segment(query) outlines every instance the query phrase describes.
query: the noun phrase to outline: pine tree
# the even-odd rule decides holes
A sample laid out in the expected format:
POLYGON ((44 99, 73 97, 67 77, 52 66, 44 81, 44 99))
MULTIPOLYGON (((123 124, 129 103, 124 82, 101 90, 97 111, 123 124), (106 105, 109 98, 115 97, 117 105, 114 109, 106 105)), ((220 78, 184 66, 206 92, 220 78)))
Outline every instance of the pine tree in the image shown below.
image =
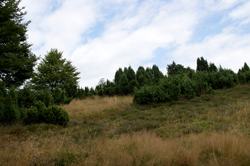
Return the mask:
POLYGON ((209 71, 208 63, 207 60, 205 60, 202 56, 201 58, 197 58, 197 71, 201 71, 199 72, 204 71, 206 72, 209 71))
POLYGON ((121 77, 119 84, 119 93, 122 95, 127 95, 129 93, 129 89, 127 88, 129 88, 129 84, 126 74, 124 73, 121 77))
POLYGON ((37 90, 42 89, 49 87, 52 92, 53 92, 56 87, 60 88, 62 90, 67 90, 67 97, 71 97, 75 95, 77 91, 77 86, 78 82, 76 81, 80 78, 78 76, 80 73, 76 71, 76 67, 72 66, 71 61, 68 61, 62 57, 62 52, 60 52, 56 49, 50 49, 52 50, 46 54, 45 57, 38 66, 37 71, 32 79, 32 83, 34 83, 37 90))
POLYGON ((31 45, 27 43, 27 27, 30 22, 31 21, 23 22, 26 12, 21 11, 25 8, 19 8, 20 0, 1 0, 0 3, 0 80, 4 81, 5 85, 9 88, 13 85, 17 87, 23 84, 24 81, 32 77, 33 72, 33 68, 37 59, 35 55, 31 53, 30 48, 31 45))

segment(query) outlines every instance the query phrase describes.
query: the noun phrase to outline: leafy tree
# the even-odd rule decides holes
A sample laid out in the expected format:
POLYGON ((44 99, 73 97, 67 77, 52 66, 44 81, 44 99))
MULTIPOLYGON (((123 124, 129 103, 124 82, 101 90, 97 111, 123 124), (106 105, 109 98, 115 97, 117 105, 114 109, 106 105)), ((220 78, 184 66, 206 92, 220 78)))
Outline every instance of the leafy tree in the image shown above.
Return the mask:
POLYGON ((19 8, 20 0, 1 0, 0 3, 0 79, 5 83, 6 87, 11 87, 12 85, 17 86, 22 85, 25 80, 32 77, 33 69, 37 60, 37 57, 31 53, 30 49, 29 49, 31 45, 27 43, 27 27, 30 21, 24 22, 23 18, 26 14, 26 12, 21 11, 25 8, 19 8))
POLYGON ((201 58, 197 58, 197 71, 209 71, 209 69, 207 60, 205 60, 202 56, 201 58))
POLYGON ((50 49, 52 50, 46 54, 45 57, 37 67, 37 71, 32 79, 32 81, 35 85, 37 89, 44 89, 45 87, 49 87, 51 91, 54 91, 56 87, 58 87, 62 90, 64 89, 69 91, 66 92, 68 97, 72 97, 73 94, 72 91, 76 92, 78 82, 76 81, 80 78, 77 76, 81 73, 77 72, 76 71, 76 67, 72 66, 71 61, 68 61, 62 57, 62 52, 60 52, 56 49, 50 49))

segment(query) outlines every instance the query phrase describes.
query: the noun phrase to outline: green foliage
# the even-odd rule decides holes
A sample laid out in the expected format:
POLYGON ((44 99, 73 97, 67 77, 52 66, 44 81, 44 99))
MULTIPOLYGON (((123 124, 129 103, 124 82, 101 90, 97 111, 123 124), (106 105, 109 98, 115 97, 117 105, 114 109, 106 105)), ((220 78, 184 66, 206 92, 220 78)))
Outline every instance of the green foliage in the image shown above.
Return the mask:
POLYGON ((135 73, 133 69, 132 70, 131 66, 129 66, 126 73, 127 78, 129 82, 130 82, 136 79, 135 73))
POLYGON ((15 90, 14 86, 12 86, 7 95, 5 99, 5 101, 3 105, 2 103, 3 111, 2 109, 3 113, 2 122, 6 122, 11 123, 19 120, 21 115, 19 110, 18 103, 18 99, 17 92, 15 90))
POLYGON ((232 71, 227 69, 223 69, 222 71, 222 69, 218 72, 214 72, 209 74, 209 79, 208 83, 210 83, 213 89, 217 89, 230 88, 235 86, 238 82, 238 78, 236 74, 232 71))
POLYGON ((90 91, 88 87, 85 87, 84 91, 85 93, 86 98, 87 97, 90 96, 90 91))
POLYGON ((244 63, 244 66, 240 69, 239 70, 237 74, 238 78, 240 83, 242 84, 246 83, 250 81, 250 73, 249 75, 250 70, 249 65, 248 67, 247 63, 244 63))
POLYGON ((139 68, 138 66, 138 69, 136 73, 136 79, 140 87, 143 86, 144 86, 144 81, 145 83, 144 79, 145 81, 145 71, 144 67, 140 66, 139 68))
POLYGON ((54 103, 58 105, 63 104, 68 104, 72 101, 72 97, 70 98, 69 99, 66 95, 66 91, 64 90, 62 90, 58 87, 56 87, 52 94, 54 99, 54 103))
POLYGON ((3 117, 4 119, 4 113, 6 109, 5 110, 6 103, 5 105, 7 98, 7 93, 6 88, 4 82, 3 83, 0 79, 0 122, 3 122, 4 121, 3 117))
POLYGON ((181 94, 184 95, 185 98, 190 99, 194 98, 196 95, 194 88, 195 88, 195 82, 193 82, 190 78, 186 77, 183 77, 182 81, 181 79, 181 94))
POLYGON ((52 96, 51 92, 48 87, 39 91, 38 92, 37 100, 43 102, 46 106, 47 107, 53 104, 54 102, 53 96, 52 96))
POLYGON ((216 67, 214 63, 210 63, 208 69, 209 72, 218 72, 218 68, 216 67))
POLYGON ((60 107, 54 105, 47 108, 43 102, 36 102, 34 106, 27 111, 27 115, 24 119, 23 121, 26 125, 38 123, 45 123, 62 125, 62 126, 66 127, 69 121, 69 116, 66 110, 60 107))
POLYGON ((250 71, 246 71, 248 72, 245 72, 246 78, 246 82, 249 83, 250 83, 250 71))
POLYGON ((180 85, 181 81, 179 77, 177 76, 173 76, 168 79, 165 79, 161 81, 160 86, 162 86, 163 87, 165 92, 166 92, 168 96, 167 101, 175 101, 179 100, 181 96, 181 92, 180 85))
POLYGON ((239 82, 242 84, 245 84, 246 82, 246 76, 245 72, 240 72, 236 75, 238 75, 239 82))
POLYGON ((246 72, 250 71, 250 69, 246 62, 245 62, 243 67, 240 69, 239 69, 238 73, 241 72, 246 72))
POLYGON ((39 115, 40 117, 37 107, 33 107, 28 110, 30 111, 27 111, 27 115, 24 119, 24 121, 23 119, 24 124, 28 125, 37 123, 41 122, 39 120, 39 115))
MULTIPOLYGON (((205 72, 209 71, 209 68, 207 60, 205 60, 202 56, 201 58, 197 58, 197 71, 202 72, 202 71, 205 72)), ((212 66, 211 71, 213 68, 212 66)))
POLYGON ((124 73, 121 77, 119 84, 119 93, 122 95, 127 95, 129 92, 129 84, 126 74, 124 73))
POLYGON ((70 118, 69 117, 69 116, 66 110, 60 107, 54 105, 49 107, 44 111, 45 118, 44 121, 46 123, 62 125, 62 126, 66 127, 68 123, 70 118))
POLYGON ((179 74, 183 73, 185 69, 184 66, 183 66, 179 64, 176 64, 173 60, 172 64, 168 65, 167 66, 167 72, 168 76, 176 75, 179 74))
POLYGON ((142 104, 148 104, 154 102, 158 103, 174 101, 175 100, 179 100, 181 94, 179 93, 181 92, 180 88, 179 79, 176 77, 175 79, 167 80, 161 80, 160 85, 145 86, 140 89, 141 90, 136 89, 134 93, 134 97, 133 100, 135 103, 142 104))
POLYGON ((164 77, 162 72, 159 70, 158 66, 154 65, 153 65, 152 69, 153 81, 157 84, 160 80, 161 79, 164 77))
POLYGON ((85 98, 85 93, 84 89, 80 88, 77 88, 76 98, 81 99, 85 98))
POLYGON ((154 101, 155 92, 154 91, 154 86, 145 86, 140 89, 141 90, 136 89, 134 93, 134 96, 133 101, 139 104, 146 104, 150 103, 154 101))
POLYGON ((27 85, 22 88, 24 89, 20 89, 18 92, 18 106, 21 107, 30 108, 30 106, 33 106, 35 101, 36 101, 38 95, 36 91, 31 88, 31 87, 27 85))
POLYGON ((26 12, 21 11, 25 8, 19 8, 20 0, 2 0, 0 4, 0 63, 0 78, 5 84, 9 89, 12 85, 17 86, 22 85, 25 80, 31 78, 37 57, 31 53, 29 49, 31 45, 27 43, 27 27, 30 21, 24 22, 23 18, 26 14, 26 12))
POLYGON ((32 79, 32 83, 34 83, 37 90, 42 89, 49 87, 52 92, 58 87, 62 90, 62 89, 66 89, 67 91, 67 96, 70 97, 74 96, 76 92, 77 86, 77 80, 79 79, 78 75, 81 73, 77 72, 76 71, 76 67, 72 66, 71 61, 68 61, 62 57, 62 52, 60 52, 56 49, 50 49, 52 50, 46 54, 45 57, 37 67, 37 71, 32 79))
POLYGON ((120 68, 116 71, 115 75, 115 79, 114 80, 115 84, 117 84, 118 85, 120 81, 121 77, 123 74, 123 72, 121 68, 120 68))

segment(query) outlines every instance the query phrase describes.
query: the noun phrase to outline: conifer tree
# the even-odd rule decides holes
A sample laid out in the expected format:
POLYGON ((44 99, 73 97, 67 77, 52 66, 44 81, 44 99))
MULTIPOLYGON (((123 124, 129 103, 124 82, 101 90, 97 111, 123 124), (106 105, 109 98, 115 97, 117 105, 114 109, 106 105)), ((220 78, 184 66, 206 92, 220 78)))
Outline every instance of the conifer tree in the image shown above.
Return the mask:
POLYGON ((78 82, 76 81, 80 78, 78 76, 80 73, 76 71, 76 67, 73 66, 71 61, 67 61, 66 59, 62 57, 62 52, 60 52, 56 49, 51 49, 51 51, 46 54, 45 57, 38 66, 37 71, 32 79, 32 83, 34 83, 37 90, 42 89, 49 87, 52 92, 53 92, 56 87, 60 88, 62 90, 68 90, 67 93, 67 97, 71 97, 75 95, 77 91, 77 86, 78 82))
POLYGON ((201 58, 197 58, 197 71, 201 71, 199 72, 203 71, 207 71, 205 72, 209 71, 208 63, 207 60, 205 60, 202 56, 201 58))
POLYGON ((119 84, 119 93, 122 95, 127 95, 129 93, 129 89, 127 88, 129 88, 129 84, 126 74, 124 73, 121 77, 119 84))
POLYGON ((0 3, 0 80, 2 80, 8 88, 13 85, 17 87, 23 84, 24 81, 32 77, 33 72, 33 68, 37 59, 35 55, 31 53, 30 48, 31 45, 27 43, 27 27, 30 21, 24 22, 24 17, 27 13, 22 11, 25 8, 19 8, 20 0, 1 0, 0 3))

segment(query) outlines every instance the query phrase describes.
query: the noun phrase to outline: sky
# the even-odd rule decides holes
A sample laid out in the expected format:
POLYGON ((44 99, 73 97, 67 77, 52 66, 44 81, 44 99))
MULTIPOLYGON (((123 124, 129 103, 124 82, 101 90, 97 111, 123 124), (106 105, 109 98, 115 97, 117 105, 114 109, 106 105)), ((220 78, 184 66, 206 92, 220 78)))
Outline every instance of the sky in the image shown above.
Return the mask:
POLYGON ((20 7, 24 6, 27 13, 24 20, 30 20, 31 22, 28 27, 28 42, 32 44, 31 51, 42 58, 54 47, 63 53, 63 58, 70 60, 80 74, 79 87, 95 87, 102 78, 113 81, 116 70, 130 66, 136 71, 139 66, 150 67, 156 63, 165 76, 167 73, 166 67, 173 62, 196 69, 196 62, 197 58, 203 56, 208 62, 224 68, 231 69, 236 72, 243 66, 245 61, 250 65, 250 0, 44 0, 40 1, 36 0, 21 0, 20 7))

